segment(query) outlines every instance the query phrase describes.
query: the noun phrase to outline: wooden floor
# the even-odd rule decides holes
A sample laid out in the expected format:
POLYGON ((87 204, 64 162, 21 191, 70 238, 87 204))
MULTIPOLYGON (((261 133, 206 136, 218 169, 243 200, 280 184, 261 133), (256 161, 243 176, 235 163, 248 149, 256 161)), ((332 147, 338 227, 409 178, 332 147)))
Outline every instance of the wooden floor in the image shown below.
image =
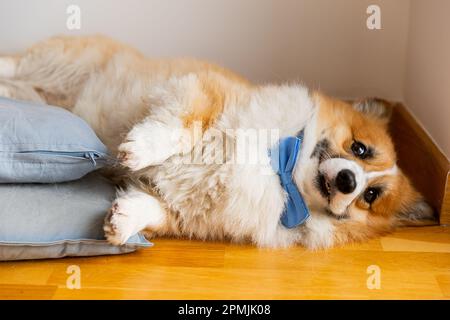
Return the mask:
POLYGON ((155 246, 135 253, 119 256, 62 259, 41 261, 0 263, 0 299, 30 298, 47 299, 253 299, 330 299, 384 299, 403 298, 450 299, 450 226, 403 229, 390 236, 359 245, 319 252, 309 252, 301 248, 294 248, 282 250, 263 250, 249 246, 174 240, 155 240, 155 246), (66 288, 67 268, 71 265, 79 266, 81 271, 81 289, 70 289, 66 288), (368 289, 367 278, 375 275, 367 273, 368 266, 379 266, 381 289, 368 289))

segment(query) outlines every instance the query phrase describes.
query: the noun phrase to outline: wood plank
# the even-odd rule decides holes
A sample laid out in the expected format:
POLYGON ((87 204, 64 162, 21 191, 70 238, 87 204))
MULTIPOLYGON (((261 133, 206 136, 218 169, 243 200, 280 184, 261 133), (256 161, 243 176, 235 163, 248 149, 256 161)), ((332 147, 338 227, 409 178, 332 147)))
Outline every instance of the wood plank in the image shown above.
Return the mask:
POLYGON ((445 193, 444 198, 440 222, 443 224, 450 224, 450 171, 447 176, 447 180, 445 189, 445 193))
POLYGON ((45 285, 53 271, 53 266, 45 261, 34 262, 32 261, 16 261, 14 262, 0 262, 0 284, 18 284, 41 285, 45 285))
POLYGON ((448 275, 438 275, 436 278, 439 285, 442 291, 444 298, 449 299, 450 299, 450 276, 448 275))
POLYGON ((407 109, 403 104, 395 104, 392 117, 390 124, 390 129, 394 142, 398 156, 398 162, 400 167, 412 181, 417 188, 433 206, 439 215, 441 224, 450 222, 450 212, 448 203, 449 191, 447 184, 450 167, 449 161, 443 153, 435 144, 428 134, 407 109))
POLYGON ((450 228, 442 226, 435 227, 403 228, 386 237, 361 244, 355 244, 330 250, 310 251, 300 247, 285 249, 259 249, 249 245, 238 245, 228 243, 170 239, 154 239, 155 247, 125 255, 82 258, 69 258, 53 260, 0 263, 0 297, 11 299, 17 298, 36 299, 50 298, 55 299, 290 299, 392 299, 396 298, 409 299, 442 299, 449 295, 450 263, 450 253, 439 248, 450 245, 450 228), (66 288, 67 269, 69 265, 79 265, 81 272, 81 290, 66 288), (375 264, 381 269, 381 290, 371 290, 367 286, 367 267, 375 264), (411 251, 411 243, 416 245, 411 251))
POLYGON ((383 238, 381 241, 384 251, 389 251, 412 252, 433 252, 450 253, 450 243, 439 243, 433 242, 419 241, 400 239, 393 238, 387 237, 389 238, 383 238))
POLYGON ((56 291, 57 287, 55 286, 33 285, 10 285, 0 284, 0 300, 46 300, 51 299, 54 295, 56 291))

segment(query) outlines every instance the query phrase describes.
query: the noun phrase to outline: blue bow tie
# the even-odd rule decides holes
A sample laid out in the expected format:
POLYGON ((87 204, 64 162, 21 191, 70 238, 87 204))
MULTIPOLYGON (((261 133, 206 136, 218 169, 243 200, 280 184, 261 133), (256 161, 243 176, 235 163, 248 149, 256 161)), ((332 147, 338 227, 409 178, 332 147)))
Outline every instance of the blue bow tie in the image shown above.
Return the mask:
POLYGON ((270 150, 269 151, 271 166, 280 178, 281 185, 286 192, 288 196, 287 202, 280 220, 283 225, 287 228, 294 228, 304 223, 310 215, 308 208, 297 187, 293 179, 293 172, 303 140, 303 131, 296 137, 288 137, 280 139, 279 143, 270 150))

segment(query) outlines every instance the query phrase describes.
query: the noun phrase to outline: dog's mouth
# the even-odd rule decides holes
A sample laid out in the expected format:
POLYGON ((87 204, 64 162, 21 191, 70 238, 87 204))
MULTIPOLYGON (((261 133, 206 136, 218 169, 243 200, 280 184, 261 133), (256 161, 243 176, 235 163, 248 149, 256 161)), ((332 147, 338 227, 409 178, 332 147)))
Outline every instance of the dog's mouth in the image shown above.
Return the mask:
POLYGON ((331 191, 331 185, 330 183, 322 173, 319 173, 317 179, 317 184, 321 194, 325 198, 329 201, 330 201, 331 191))
MULTIPOLYGON (((322 196, 327 199, 328 203, 329 204, 330 204, 332 192, 332 186, 330 182, 326 179, 325 175, 319 173, 317 177, 316 184, 322 196)), ((348 214, 335 214, 335 213, 331 211, 331 209, 327 207, 328 208, 324 208, 324 213, 330 217, 331 217, 338 220, 344 220, 349 218, 348 214)))

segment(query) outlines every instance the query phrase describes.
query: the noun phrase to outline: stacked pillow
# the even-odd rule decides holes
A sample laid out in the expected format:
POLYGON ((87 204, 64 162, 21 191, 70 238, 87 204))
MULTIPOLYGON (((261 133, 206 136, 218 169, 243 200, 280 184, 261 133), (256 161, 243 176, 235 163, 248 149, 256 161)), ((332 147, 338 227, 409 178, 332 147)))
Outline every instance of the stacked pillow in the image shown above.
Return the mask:
POLYGON ((51 258, 67 256, 96 255, 130 252, 139 247, 152 245, 139 234, 133 237, 123 246, 113 246, 107 243, 103 236, 102 226, 104 218, 114 196, 114 187, 96 174, 85 175, 105 165, 108 160, 107 149, 84 120, 61 108, 21 101, 0 97, 0 204, 0 260, 51 258))
POLYGON ((0 183, 49 183, 69 181, 79 179, 91 171, 104 165, 107 158, 107 149, 84 120, 61 108, 8 99, 0 97, 0 183))

